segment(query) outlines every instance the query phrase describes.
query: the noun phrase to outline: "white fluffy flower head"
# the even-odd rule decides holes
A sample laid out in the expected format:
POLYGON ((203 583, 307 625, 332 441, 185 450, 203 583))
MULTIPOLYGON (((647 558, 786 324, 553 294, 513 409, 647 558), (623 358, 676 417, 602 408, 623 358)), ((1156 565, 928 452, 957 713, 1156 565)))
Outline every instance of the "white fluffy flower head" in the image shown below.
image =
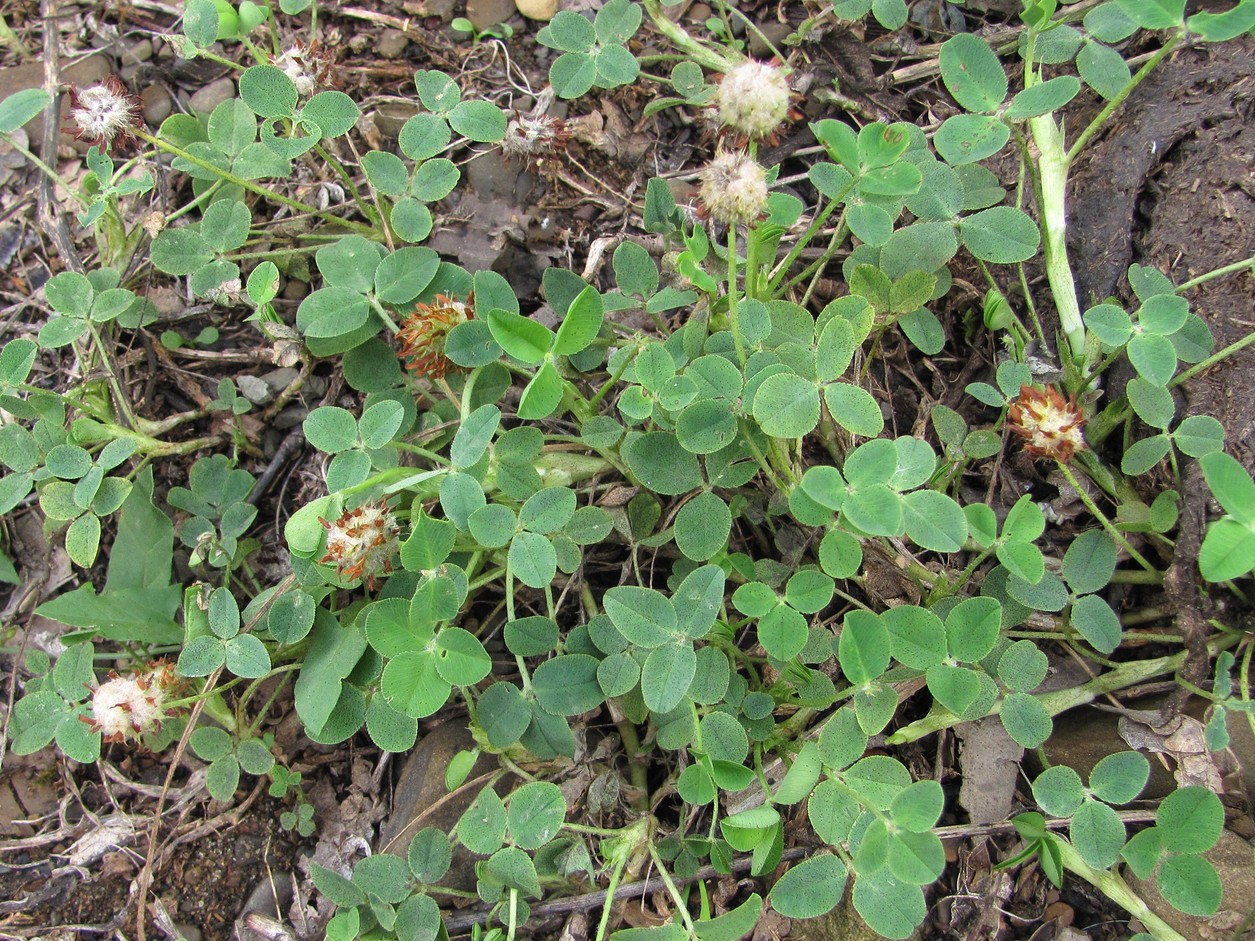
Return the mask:
POLYGON ((78 136, 82 139, 98 145, 105 150, 117 139, 129 139, 133 128, 139 121, 139 110, 137 101, 127 92, 126 88, 116 76, 108 76, 103 82, 81 89, 72 89, 70 114, 79 131, 78 136))
POLYGON ((161 721, 173 714, 168 706, 170 690, 177 682, 172 669, 167 663, 145 673, 127 677, 113 675, 95 690, 91 698, 92 718, 87 721, 92 730, 100 732, 105 742, 121 743, 129 739, 139 740, 143 735, 160 731, 161 721))
POLYGON ((353 580, 365 577, 370 584, 376 575, 390 571, 392 561, 399 549, 399 526, 383 500, 367 503, 345 512, 333 522, 320 520, 326 531, 326 555, 319 561, 323 564, 334 564, 342 578, 353 580))
POLYGON ((750 139, 759 139, 772 134, 789 116, 791 93, 784 72, 778 67, 753 61, 746 61, 728 72, 719 83, 715 101, 720 122, 750 139))
POLYGON ((748 223, 758 218, 764 210, 769 195, 764 168, 746 155, 733 151, 720 151, 701 173, 700 199, 709 217, 724 224, 748 223))

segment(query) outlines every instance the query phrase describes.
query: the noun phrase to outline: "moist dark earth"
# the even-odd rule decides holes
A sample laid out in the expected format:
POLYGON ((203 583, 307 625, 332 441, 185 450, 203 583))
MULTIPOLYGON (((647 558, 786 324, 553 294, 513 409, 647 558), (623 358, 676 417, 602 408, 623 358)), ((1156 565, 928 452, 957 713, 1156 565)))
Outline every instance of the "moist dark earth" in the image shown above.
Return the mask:
MULTIPOLYGON (((1155 265, 1177 282, 1250 256, 1255 244, 1255 48, 1248 39, 1216 47, 1181 49, 1141 86, 1079 164, 1070 194, 1071 248, 1083 304, 1132 296, 1124 275, 1130 263, 1155 265)), ((654 93, 639 86, 580 99, 568 108, 574 131, 569 147, 534 167, 513 166, 492 153, 464 167, 469 187, 447 202, 431 246, 471 270, 489 266, 508 276, 527 311, 540 308, 540 274, 554 263, 582 271, 596 239, 639 230, 639 208, 648 175, 696 168, 713 150, 716 138, 697 112, 642 116, 654 93)), ((153 797, 113 787, 95 770, 46 753, 24 761, 7 756, 0 781, 0 937, 137 937, 132 884, 145 859, 153 797), (142 831, 78 871, 65 871, 65 854, 93 826, 87 814, 133 813, 142 831), (60 827, 63 839, 39 840, 60 827)), ((515 37, 503 44, 456 39, 446 24, 463 7, 375 2, 366 11, 326 3, 320 22, 336 36, 344 88, 369 115, 362 132, 368 146, 384 146, 406 115, 415 68, 441 68, 478 94, 526 103, 520 80, 536 92, 545 86, 549 55, 534 42, 538 24, 514 15, 515 37)), ((161 838, 187 841, 159 855, 145 920, 148 937, 164 937, 155 900, 184 935, 209 941, 230 938, 249 897, 264 915, 267 886, 281 886, 314 843, 279 825, 290 805, 252 792, 248 777, 236 797, 244 811, 200 803, 167 820, 161 838)), ((929 58, 921 51, 942 38, 908 27, 899 35, 839 29, 797 51, 797 64, 817 90, 837 79, 857 122, 880 119, 928 122, 928 107, 946 97, 934 72, 894 83, 901 70, 929 58)), ((926 364, 905 350, 885 350, 885 365, 871 376, 878 395, 892 396, 900 434, 912 431, 923 390, 954 408, 965 409, 962 387, 993 361, 991 348, 974 357, 956 351, 963 309, 975 303, 980 275, 957 262, 956 288, 937 310, 952 339, 946 351, 926 364)), ((330 825, 354 794, 376 818, 391 801, 393 774, 364 736, 335 750, 289 735, 289 758, 322 788, 318 823, 330 825)), ((5 267, 0 283, 8 302, 34 290, 60 268, 53 245, 34 223, 30 197, 36 178, 10 152, 0 241, 5 267)), ((1180 412, 1212 414, 1223 421, 1231 451, 1255 469, 1255 348, 1246 348, 1183 386, 1180 412)), ((1029 874, 1008 889, 1006 904, 1014 913, 1001 937, 1030 938, 1044 919, 1063 915, 1094 937, 1118 937, 1122 915, 1085 888, 1057 892, 1029 874)), ((55 5, 62 47, 88 53, 86 20, 116 28, 119 38, 101 52, 109 72, 126 68, 123 53, 173 27, 163 4, 55 5)), ((129 83, 149 101, 169 97, 184 108, 190 94, 225 74, 212 62, 179 60, 150 46, 148 59, 129 69, 129 83)), ((1188 295, 1224 347, 1255 329, 1255 280, 1236 277, 1209 282, 1188 295)), ((160 352, 166 374, 149 388, 148 403, 168 407, 213 386, 224 367, 206 359, 160 352)), ((2 5, 27 52, 4 51, 1 98, 36 60, 42 33, 38 5, 19 2, 2 5)), ((237 362, 264 362, 253 333, 208 310, 187 318, 174 298, 164 322, 188 336, 213 323, 237 362)), ((318 471, 297 463, 264 506, 260 519, 273 521, 264 551, 275 552, 286 506, 315 492, 318 471)), ((813 11, 795 4, 750 3, 741 8, 774 37, 813 11)), ((979 849, 951 846, 956 861, 936 895, 962 894, 983 870, 979 849)), ((114 752, 107 757, 134 779, 157 787, 165 778, 165 758, 114 752)), ((795 173, 806 166, 793 154, 812 142, 800 123, 763 157, 795 173)), ((840 115, 839 106, 814 91, 799 104, 809 119, 840 115)), ((267 451, 242 457, 243 465, 260 475, 284 431, 262 433, 267 451)), ((962 937, 965 928, 946 924, 941 906, 922 928, 923 936, 962 937)), ((5 616, 24 616, 43 599, 13 592, 5 616)), ((936 757, 921 750, 910 756, 916 776, 929 776, 936 757)), ((36 536, 14 532, 9 543, 39 554, 36 536)), ((292 281, 284 301, 290 314, 301 298, 301 281, 292 281)), ((151 341, 135 339, 134 361, 156 355, 151 341)), ((1076 109, 1077 130, 1098 107, 1084 98, 1076 109)), ((1185 503, 1198 509, 1200 481, 1190 478, 1185 503)), ((324 367, 318 375, 322 390, 337 389, 337 377, 324 367)), ((777 936, 789 933, 790 924, 779 918, 768 928, 777 936)), ((825 288, 840 293, 838 264, 825 288)), ((830 937, 849 937, 849 926, 832 925, 830 937)), ((63 162, 82 159, 63 141, 63 162)), ((1001 26, 1008 17, 993 11, 986 25, 1001 26)), ((450 717, 451 713, 424 725, 423 735, 450 717)))

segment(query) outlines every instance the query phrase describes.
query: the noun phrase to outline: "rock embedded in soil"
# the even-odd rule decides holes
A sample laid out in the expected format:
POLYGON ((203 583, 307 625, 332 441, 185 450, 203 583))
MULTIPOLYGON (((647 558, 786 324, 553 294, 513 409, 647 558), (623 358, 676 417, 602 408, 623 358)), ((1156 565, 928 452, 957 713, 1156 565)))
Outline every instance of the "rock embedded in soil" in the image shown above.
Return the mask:
POLYGON ((557 0, 515 0, 515 4, 519 13, 532 20, 545 21, 551 20, 556 13, 558 8, 557 0))
POLYGON ((506 21, 515 13, 515 5, 514 0, 468 0, 466 8, 466 16, 477 32, 481 32, 506 21))
POLYGON ((235 96, 235 86, 231 78, 223 77, 199 89, 190 97, 189 104, 192 110, 206 114, 211 113, 217 105, 235 96))
POLYGON ((153 84, 145 87, 140 95, 142 114, 144 121, 151 126, 159 126, 173 111, 173 101, 171 95, 163 85, 153 84))
POLYGON ((385 29, 380 36, 376 45, 377 53, 385 59, 395 59, 403 55, 409 44, 409 39, 402 30, 392 29, 385 29))

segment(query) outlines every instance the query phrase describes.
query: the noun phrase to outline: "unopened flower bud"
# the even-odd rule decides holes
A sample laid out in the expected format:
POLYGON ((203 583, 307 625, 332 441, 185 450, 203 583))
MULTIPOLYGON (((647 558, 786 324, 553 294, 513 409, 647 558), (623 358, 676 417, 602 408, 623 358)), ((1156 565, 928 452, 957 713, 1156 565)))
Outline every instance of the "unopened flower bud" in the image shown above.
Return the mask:
POLYGON ((747 61, 732 69, 724 76, 717 89, 715 101, 720 122, 750 139, 759 139, 771 135, 789 116, 791 93, 783 70, 778 67, 753 61, 747 61))
POLYGON ((702 184, 700 194, 702 205, 711 219, 728 224, 748 223, 758 218, 766 206, 768 194, 765 172, 761 165, 747 156, 733 151, 720 151, 701 174, 702 184))

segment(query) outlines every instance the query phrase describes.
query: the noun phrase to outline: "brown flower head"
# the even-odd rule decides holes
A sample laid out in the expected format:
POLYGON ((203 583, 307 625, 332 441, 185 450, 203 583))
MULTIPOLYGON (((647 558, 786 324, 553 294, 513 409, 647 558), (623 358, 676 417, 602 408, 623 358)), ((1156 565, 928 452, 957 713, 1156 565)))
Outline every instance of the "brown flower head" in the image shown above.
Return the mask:
POLYGON ((271 56, 271 63, 286 73, 292 80, 301 98, 312 96, 317 89, 335 86, 337 82, 334 73, 334 52, 315 39, 307 45, 299 38, 281 54, 271 56))
POLYGON ((81 717, 93 732, 99 732, 105 742, 121 743, 129 739, 139 740, 143 735, 160 731, 162 720, 176 716, 179 711, 168 706, 171 691, 179 684, 173 669, 168 663, 158 662, 145 673, 125 678, 114 673, 93 691, 91 699, 92 718, 81 717))
POLYGON ((518 114, 510 119, 500 147, 507 158, 519 158, 529 162, 534 162, 564 147, 569 140, 570 134, 564 122, 559 118, 546 115, 518 114))
POLYGON ((1024 384, 1018 397, 1010 404, 1009 417, 1011 430, 1023 438, 1025 450, 1034 456, 1047 458, 1062 462, 1070 461, 1076 452, 1086 448, 1083 431, 1085 419, 1074 399, 1066 400, 1054 386, 1039 389, 1024 384))
POLYGON ((141 105, 137 98, 129 94, 125 86, 117 76, 110 75, 98 84, 83 88, 70 88, 70 115, 78 130, 77 137, 99 147, 106 153, 115 141, 126 144, 134 140, 134 131, 141 123, 141 105))
POLYGON ((393 559, 399 550, 399 526, 384 500, 366 503, 345 512, 332 523, 320 518, 320 522, 326 530, 326 555, 318 561, 322 564, 334 564, 339 575, 346 580, 366 579, 368 586, 373 587, 375 576, 390 572, 393 559))
POLYGON ((462 302, 443 294, 437 294, 430 303, 419 303, 406 318, 397 334, 397 339, 401 347, 399 352, 413 376, 434 379, 442 378, 452 364, 445 354, 445 345, 449 332, 456 326, 473 318, 473 293, 462 302))

